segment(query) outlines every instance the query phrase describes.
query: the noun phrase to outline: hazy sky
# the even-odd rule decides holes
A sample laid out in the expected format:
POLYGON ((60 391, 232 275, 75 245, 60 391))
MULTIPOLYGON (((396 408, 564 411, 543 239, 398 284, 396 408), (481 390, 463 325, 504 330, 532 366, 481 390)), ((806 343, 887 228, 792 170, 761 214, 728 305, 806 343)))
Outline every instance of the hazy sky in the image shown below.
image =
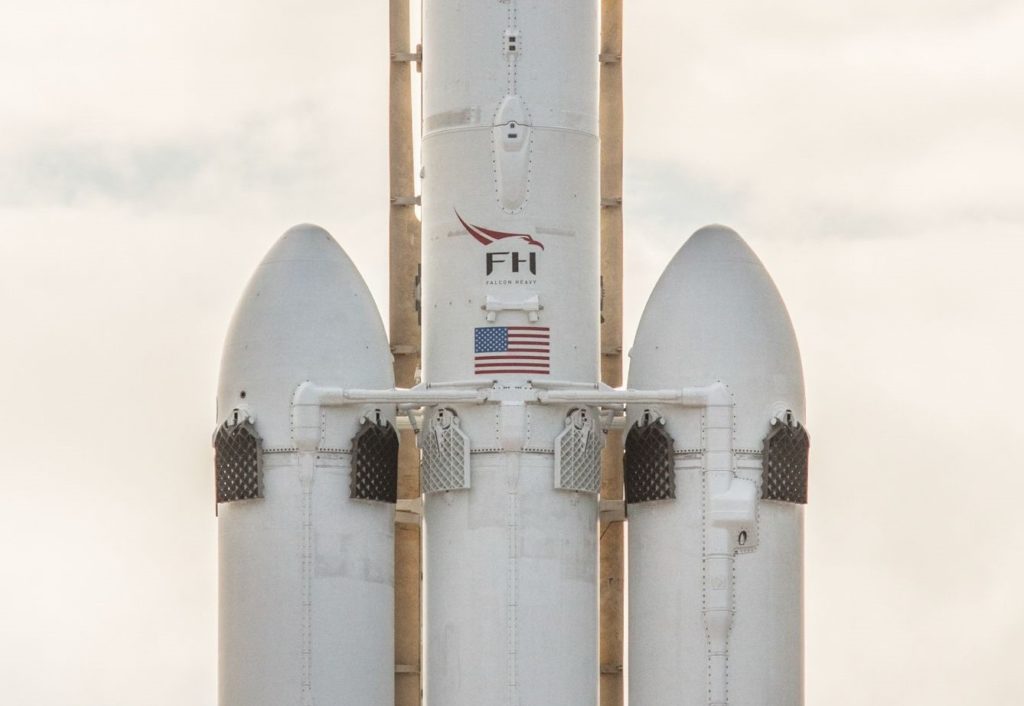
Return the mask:
MULTIPOLYGON (((793 0, 710 3, 628 0, 626 22, 627 345, 648 292, 672 254, 694 228, 714 220, 737 227, 761 256, 788 302, 804 355, 813 448, 806 563, 808 705, 821 706, 903 703, 937 706, 1020 703, 1024 697, 1024 532, 1022 528, 1024 345, 1024 3, 995 0, 793 0)), ((296 222, 313 221, 329 229, 358 264, 382 308, 387 306, 386 4, 382 2, 195 0, 6 0, 0 24, 0 326, 0 702, 21 706, 214 706, 216 676, 216 551, 210 438, 220 349, 230 314, 250 273, 277 236, 296 222)))

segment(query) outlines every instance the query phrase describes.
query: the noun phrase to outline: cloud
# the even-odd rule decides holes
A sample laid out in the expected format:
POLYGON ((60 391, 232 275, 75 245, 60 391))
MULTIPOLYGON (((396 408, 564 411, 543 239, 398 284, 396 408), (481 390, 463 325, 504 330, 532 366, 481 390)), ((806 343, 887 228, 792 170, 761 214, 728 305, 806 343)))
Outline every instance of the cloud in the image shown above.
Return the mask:
POLYGON ((126 139, 116 135, 99 135, 89 138, 44 131, 17 145, 9 145, 0 168, 0 207, 89 206, 104 203, 162 212, 168 216, 186 210, 208 211, 243 206, 248 200, 305 201, 321 203, 345 195, 358 202, 362 193, 379 187, 387 177, 379 156, 368 151, 356 152, 337 133, 348 121, 328 104, 311 101, 248 115, 232 126, 148 139, 126 139))
POLYGON ((632 12, 641 20, 627 25, 627 102, 628 148, 636 159, 655 161, 670 153, 686 174, 699 175, 717 188, 745 194, 743 208, 763 226, 777 233, 823 232, 848 237, 891 237, 949 222, 970 222, 979 216, 1022 223, 1024 214, 1016 187, 1024 174, 1024 139, 1018 127, 1024 119, 1024 98, 1009 89, 1024 71, 1024 52, 1017 38, 1024 32, 1024 10, 1012 3, 943 3, 925 10, 915 3, 860 4, 854 9, 795 2, 765 6, 749 3, 669 9, 648 1, 632 12), (664 81, 643 80, 648 66, 664 64, 668 56, 673 68, 664 81), (653 11, 669 14, 656 23, 653 11))

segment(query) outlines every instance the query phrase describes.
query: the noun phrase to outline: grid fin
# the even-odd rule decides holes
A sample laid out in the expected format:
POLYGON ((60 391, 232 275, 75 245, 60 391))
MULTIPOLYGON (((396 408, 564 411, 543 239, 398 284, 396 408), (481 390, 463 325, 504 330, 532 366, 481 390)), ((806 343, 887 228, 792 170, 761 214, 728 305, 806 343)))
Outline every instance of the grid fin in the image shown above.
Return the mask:
POLYGON ((762 485, 762 499, 802 504, 807 504, 808 484, 809 436, 805 428, 799 422, 791 421, 788 414, 786 419, 775 419, 771 430, 764 441, 762 485))
POLYGON ((453 409, 441 408, 434 411, 429 417, 429 421, 419 435, 422 453, 421 468, 421 484, 424 493, 429 493, 470 488, 470 453, 471 445, 468 436, 461 430, 458 416, 453 409))
POLYGON ((223 503, 254 499, 263 497, 262 476, 262 443, 250 418, 239 422, 236 415, 234 419, 226 420, 217 431, 214 441, 215 454, 216 502, 223 503))
POLYGON ((565 420, 565 428, 555 440, 555 488, 596 494, 600 491, 601 469, 601 455, 605 441, 603 432, 589 411, 580 407, 570 411, 565 420))
POLYGON ((675 498, 674 441, 666 429, 664 418, 653 416, 649 411, 631 427, 625 442, 624 471, 626 500, 627 504, 648 502, 675 498))
POLYGON ((399 439, 395 428, 386 420, 381 423, 366 419, 352 441, 352 470, 350 482, 350 498, 355 499, 392 503, 397 502, 399 439))

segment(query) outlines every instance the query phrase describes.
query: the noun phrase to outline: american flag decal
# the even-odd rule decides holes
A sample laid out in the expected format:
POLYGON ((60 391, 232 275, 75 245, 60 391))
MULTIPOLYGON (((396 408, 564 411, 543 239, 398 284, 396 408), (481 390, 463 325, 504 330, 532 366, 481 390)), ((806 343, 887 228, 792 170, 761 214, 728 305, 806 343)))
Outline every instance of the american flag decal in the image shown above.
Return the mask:
POLYGON ((550 330, 546 327, 511 326, 474 328, 474 350, 475 354, 474 373, 482 375, 504 373, 526 373, 546 375, 550 373, 550 330))

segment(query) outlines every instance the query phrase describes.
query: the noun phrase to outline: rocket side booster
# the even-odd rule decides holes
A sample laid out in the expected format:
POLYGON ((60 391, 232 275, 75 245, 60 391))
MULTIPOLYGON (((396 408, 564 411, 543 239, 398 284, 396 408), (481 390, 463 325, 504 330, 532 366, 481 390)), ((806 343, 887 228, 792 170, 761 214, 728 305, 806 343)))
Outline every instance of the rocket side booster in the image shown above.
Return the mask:
POLYGON ((595 410, 586 404, 535 404, 539 390, 551 385, 598 388, 599 256, 598 30, 597 0, 424 1, 422 189, 424 388, 440 391, 456 386, 486 388, 487 404, 443 403, 426 409, 420 438, 424 492, 426 701, 435 705, 593 706, 597 697, 597 496, 603 438, 595 410))
POLYGON ((805 428, 804 391, 799 350, 785 305, 762 263, 734 231, 714 225, 696 232, 679 251, 657 284, 644 311, 631 354, 630 388, 651 389, 711 384, 718 390, 703 405, 688 407, 654 403, 628 406, 625 466, 629 525, 629 648, 630 702, 642 706, 689 704, 764 706, 798 706, 803 703, 803 505, 806 501, 808 437, 805 428))
POLYGON ((380 316, 368 290, 351 261, 326 231, 309 225, 294 227, 282 236, 258 267, 239 303, 224 348, 217 401, 218 428, 215 434, 219 545, 219 706, 309 706, 313 704, 393 704, 394 526, 394 478, 379 472, 397 463, 397 436, 391 426, 395 405, 354 404, 343 407, 319 406, 314 396, 303 394, 312 384, 388 389, 393 386, 391 357, 380 316))

